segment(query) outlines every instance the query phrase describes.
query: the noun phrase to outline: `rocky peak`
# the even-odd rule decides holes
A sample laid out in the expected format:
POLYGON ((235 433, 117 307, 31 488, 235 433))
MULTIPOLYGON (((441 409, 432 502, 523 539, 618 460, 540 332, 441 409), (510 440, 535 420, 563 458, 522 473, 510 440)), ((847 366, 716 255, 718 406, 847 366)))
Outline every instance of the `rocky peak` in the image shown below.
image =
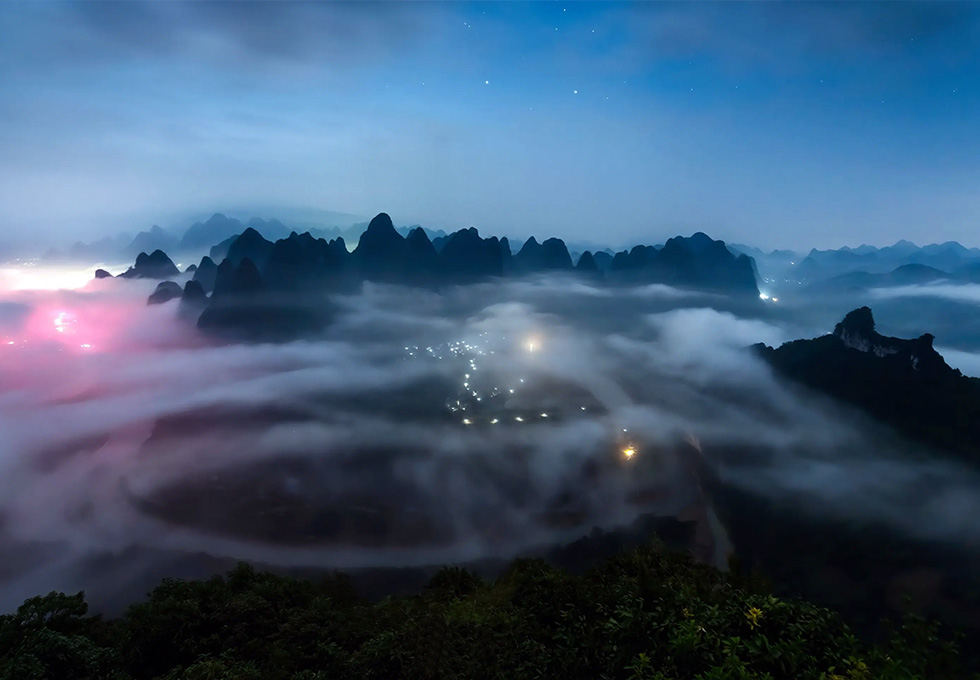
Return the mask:
POLYGON ((380 213, 371 220, 367 228, 361 235, 358 246, 359 249, 362 245, 375 246, 380 244, 389 243, 400 242, 404 240, 402 236, 397 232, 389 215, 384 212, 380 213))
POLYGON ((140 278, 163 279, 179 276, 180 273, 176 266, 166 253, 158 249, 149 254, 142 252, 137 256, 135 264, 120 276, 124 278, 140 278))
POLYGON ((876 335, 879 337, 875 330, 875 324, 872 311, 869 307, 865 306, 848 313, 834 328, 833 335, 839 338, 846 346, 866 352, 872 349, 876 335))
POLYGON ((869 352, 880 358, 893 356, 903 361, 907 360, 915 370, 930 372, 950 372, 954 371, 946 363, 943 358, 933 347, 934 335, 927 333, 913 339, 902 339, 880 335, 875 329, 875 323, 871 309, 866 306, 851 311, 834 328, 833 336, 837 337, 846 347, 863 352, 869 352))
POLYGON ((199 282, 191 280, 186 283, 182 292, 181 299, 182 303, 204 303, 207 299, 207 295, 203 287, 199 282))
POLYGON ((210 256, 204 256, 193 275, 193 281, 197 282, 201 285, 205 292, 209 292, 213 291, 218 268, 210 256))
POLYGON ((165 281, 158 284, 157 288, 149 297, 147 303, 149 305, 162 304, 176 298, 180 297, 182 293, 180 285, 173 281, 165 281))
POLYGON ((593 254, 589 251, 585 251, 580 257, 576 265, 577 270, 585 272, 597 272, 599 269, 593 254))

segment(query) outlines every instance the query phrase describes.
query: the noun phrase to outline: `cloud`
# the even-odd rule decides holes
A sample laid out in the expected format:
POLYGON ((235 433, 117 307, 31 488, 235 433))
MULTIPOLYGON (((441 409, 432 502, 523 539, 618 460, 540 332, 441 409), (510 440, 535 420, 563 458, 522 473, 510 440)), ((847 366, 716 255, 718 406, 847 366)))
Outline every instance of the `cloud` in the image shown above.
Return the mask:
POLYGON ((871 296, 880 299, 886 299, 908 297, 935 297, 964 302, 980 302, 980 285, 976 284, 932 283, 931 284, 900 286, 873 289, 868 292, 871 296))
POLYGON ((702 306, 705 299, 676 292, 607 295, 609 290, 542 279, 449 289, 440 295, 389 286, 366 285, 363 294, 337 297, 338 320, 321 338, 278 345, 230 345, 210 341, 176 318, 176 304, 147 307, 148 282, 107 280, 77 291, 7 292, 2 304, 29 312, 7 331, 16 345, 0 347, 0 426, 6 437, 0 462, 1 540, 9 553, 38 560, 0 587, 0 600, 6 607, 41 589, 86 587, 96 600, 114 591, 109 582, 124 572, 137 582, 196 554, 260 561, 277 567, 357 567, 435 563, 513 554, 532 545, 575 537, 592 526, 614 526, 649 510, 672 515, 697 499, 678 453, 678 443, 693 436, 728 481, 761 496, 786 498, 833 515, 854 514, 922 536, 978 544, 980 535, 959 513, 976 509, 976 478, 951 464, 913 462, 913 452, 854 413, 781 382, 743 348, 756 341, 777 344, 787 333, 778 325, 702 306), (506 406, 483 412, 471 391, 488 399, 495 389, 506 393, 506 406), (628 438, 640 451, 629 468, 616 453, 628 438), (96 577, 86 566, 109 555, 116 570, 96 577), (657 501, 631 501, 650 487, 659 489, 657 501), (73 320, 64 332, 53 321, 62 311, 73 320), (470 410, 452 410, 458 400, 470 410))
POLYGON ((3 8, 31 32, 48 34, 43 51, 36 44, 17 42, 34 60, 33 67, 69 68, 119 59, 146 60, 190 60, 230 70, 294 67, 315 61, 348 67, 390 58, 408 49, 438 27, 432 20, 443 12, 438 8, 409 8, 400 3, 331 3, 177 2, 74 2, 46 7, 3 8))

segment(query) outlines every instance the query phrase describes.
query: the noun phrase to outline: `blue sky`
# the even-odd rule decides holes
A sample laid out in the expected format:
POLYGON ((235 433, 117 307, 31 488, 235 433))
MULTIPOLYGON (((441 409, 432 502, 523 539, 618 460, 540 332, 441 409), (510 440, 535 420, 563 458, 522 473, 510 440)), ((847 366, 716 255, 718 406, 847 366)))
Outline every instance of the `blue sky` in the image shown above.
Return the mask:
POLYGON ((976 246, 980 211, 980 23, 975 6, 964 3, 359 3, 43 3, 0 3, 0 227, 8 238, 27 233, 68 240, 158 224, 178 226, 187 214, 244 211, 256 205, 318 208, 367 215, 386 210, 399 222, 452 229, 472 225, 491 233, 551 235, 615 245, 659 242, 674 234, 704 230, 713 236, 768 248, 884 244, 904 238, 923 243, 954 239, 976 246))

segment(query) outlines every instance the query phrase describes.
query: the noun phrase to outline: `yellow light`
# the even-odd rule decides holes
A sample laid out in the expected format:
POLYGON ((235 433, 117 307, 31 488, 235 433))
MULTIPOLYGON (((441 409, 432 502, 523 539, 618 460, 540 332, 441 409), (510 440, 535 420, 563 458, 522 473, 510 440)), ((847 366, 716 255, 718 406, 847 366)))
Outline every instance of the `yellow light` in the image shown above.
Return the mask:
POLYGON ((627 459, 631 459, 635 455, 636 451, 633 446, 629 446, 623 450, 623 454, 627 459))

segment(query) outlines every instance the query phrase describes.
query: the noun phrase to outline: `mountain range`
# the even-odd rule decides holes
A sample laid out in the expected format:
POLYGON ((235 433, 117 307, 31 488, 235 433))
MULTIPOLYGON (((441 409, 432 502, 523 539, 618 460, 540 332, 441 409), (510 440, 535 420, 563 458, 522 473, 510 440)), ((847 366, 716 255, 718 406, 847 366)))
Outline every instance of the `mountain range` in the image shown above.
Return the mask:
MULTIPOLYGON (((741 244, 729 245, 731 251, 751 256, 757 264, 760 280, 763 284, 824 287, 829 284, 830 288, 859 282, 862 276, 895 273, 894 280, 904 280, 911 273, 917 271, 921 283, 922 273, 930 269, 940 273, 939 278, 962 279, 971 276, 980 279, 980 249, 966 247, 957 242, 949 242, 920 246, 903 239, 891 246, 882 248, 866 245, 829 250, 813 249, 807 253, 784 250, 765 251, 741 244), (833 284, 834 279, 846 276, 851 276, 833 284), (910 269, 904 269, 910 265, 915 265, 910 269)), ((894 285, 884 278, 881 285, 894 285)))
MULTIPOLYGON (((754 299, 759 297, 752 260, 747 255, 733 255, 722 241, 716 241, 702 233, 669 239, 663 246, 638 246, 614 254, 585 252, 574 262, 563 240, 551 237, 541 242, 532 236, 514 253, 508 238, 483 238, 475 228, 462 229, 449 235, 413 227, 403 236, 386 213, 380 213, 369 223, 352 251, 341 236, 331 239, 293 232, 273 242, 252 225, 204 258, 194 267, 192 280, 211 297, 198 322, 201 328, 239 330, 248 335, 270 331, 287 334, 320 328, 327 321, 322 300, 311 306, 303 300, 326 293, 354 290, 366 281, 434 288, 472 283, 492 278, 549 273, 565 273, 612 285, 664 284, 754 299)), ((134 278, 175 279, 177 268, 166 254, 157 249, 149 255, 141 253, 134 265, 121 277, 134 278)), ((177 297, 174 287, 166 286, 155 294, 154 303, 177 297)))

